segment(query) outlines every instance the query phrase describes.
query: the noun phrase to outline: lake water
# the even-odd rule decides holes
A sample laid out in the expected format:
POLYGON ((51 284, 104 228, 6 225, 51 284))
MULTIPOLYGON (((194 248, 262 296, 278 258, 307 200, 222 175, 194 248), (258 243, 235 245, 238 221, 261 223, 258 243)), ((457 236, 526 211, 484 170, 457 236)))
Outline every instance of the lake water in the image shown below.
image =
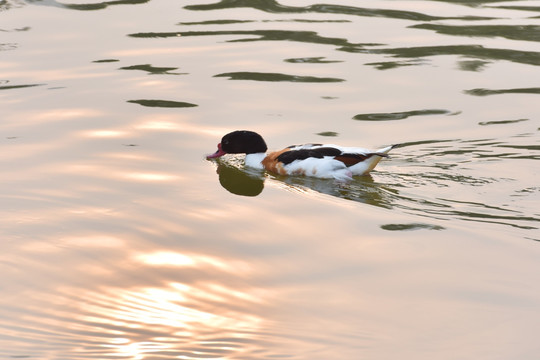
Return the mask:
POLYGON ((401 359, 538 359, 540 320, 540 1, 440 1, 344 0, 313 3, 306 0, 166 0, 74 1, 0 0, 0 248, 0 359, 9 359, 401 359), (371 174, 348 183, 298 177, 284 178, 243 169, 241 156, 207 161, 223 134, 240 128, 260 132, 272 150, 304 142, 325 142, 372 148, 401 143, 371 174))

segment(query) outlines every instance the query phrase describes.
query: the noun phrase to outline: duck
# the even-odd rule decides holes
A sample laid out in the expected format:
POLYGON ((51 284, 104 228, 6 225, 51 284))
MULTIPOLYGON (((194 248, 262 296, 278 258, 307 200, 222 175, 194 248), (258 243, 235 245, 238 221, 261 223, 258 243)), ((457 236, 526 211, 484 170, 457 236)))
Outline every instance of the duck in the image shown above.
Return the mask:
POLYGON ((352 180, 353 176, 365 175, 374 169, 381 159, 388 157, 388 152, 399 145, 390 145, 374 151, 358 147, 346 147, 330 144, 314 144, 292 145, 280 150, 267 153, 268 148, 263 137, 254 131, 244 130, 236 130, 223 136, 215 153, 206 156, 207 159, 216 159, 228 154, 245 154, 245 166, 270 172, 277 175, 298 176, 307 176, 326 179, 334 179, 343 181, 352 180))

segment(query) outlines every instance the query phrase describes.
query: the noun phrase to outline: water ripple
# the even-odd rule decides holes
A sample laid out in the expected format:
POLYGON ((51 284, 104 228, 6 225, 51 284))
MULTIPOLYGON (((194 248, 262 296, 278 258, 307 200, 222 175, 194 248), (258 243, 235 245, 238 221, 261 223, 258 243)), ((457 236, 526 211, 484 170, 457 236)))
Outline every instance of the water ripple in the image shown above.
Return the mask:
POLYGON ((223 30, 219 31, 152 32, 132 33, 129 37, 144 38, 157 38, 201 36, 247 36, 239 39, 227 40, 227 42, 274 41, 291 41, 318 44, 326 44, 335 46, 337 50, 347 52, 356 53, 389 55, 398 58, 407 58, 411 60, 401 61, 369 62, 365 65, 372 65, 379 69, 383 70, 410 65, 420 65, 425 64, 421 59, 433 56, 449 55, 480 59, 474 63, 463 63, 461 67, 463 70, 474 71, 480 70, 489 61, 497 61, 501 60, 530 65, 540 65, 540 52, 523 50, 491 48, 480 45, 444 45, 428 46, 389 48, 379 43, 353 43, 343 38, 321 36, 316 31, 262 30, 223 30))
POLYGON ((448 110, 434 109, 428 109, 424 110, 418 110, 402 112, 384 113, 360 114, 354 116, 353 118, 354 120, 373 121, 379 121, 400 120, 405 119, 412 116, 437 115, 446 115, 452 113, 448 110))
POLYGON ((497 90, 481 88, 466 90, 463 92, 470 95, 479 96, 484 96, 504 94, 540 94, 540 88, 525 88, 503 89, 497 89, 497 90))
POLYGON ((286 62, 295 63, 308 63, 321 64, 338 63, 343 61, 335 60, 325 60, 324 61, 325 57, 307 57, 303 58, 292 58, 283 60, 286 62))
MULTIPOLYGON (((338 14, 369 17, 383 17, 395 19, 400 19, 422 21, 429 21, 447 19, 457 19, 454 17, 447 17, 433 16, 413 11, 386 9, 366 8, 342 5, 330 4, 317 4, 305 6, 287 6, 273 0, 222 0, 216 3, 197 5, 188 5, 184 7, 185 9, 202 11, 241 8, 252 8, 270 13, 311 13, 338 14)), ((458 17, 458 19, 471 20, 487 20, 493 18, 487 17, 481 17, 470 16, 466 17, 458 17)))
POLYGON ((127 103, 133 103, 141 105, 147 107, 152 107, 173 108, 178 108, 195 107, 199 105, 185 102, 165 100, 143 99, 139 100, 128 100, 127 103))
POLYGON ((157 67, 153 66, 150 64, 142 64, 140 65, 135 65, 118 68, 121 70, 136 70, 145 71, 149 73, 150 74, 157 74, 178 75, 184 75, 187 73, 183 73, 171 72, 178 69, 177 67, 157 67))
POLYGON ((375 44, 353 44, 342 38, 324 37, 313 31, 270 30, 223 30, 221 31, 193 31, 171 32, 146 32, 129 34, 130 37, 141 38, 160 38, 202 36, 245 36, 239 39, 229 40, 226 42, 240 42, 263 41, 291 41, 318 44, 329 44, 337 46, 352 46, 356 49, 360 49, 367 45, 377 45, 375 44))
POLYGON ((119 0, 105 1, 93 3, 72 4, 61 2, 54 0, 45 0, 47 1, 39 0, 29 0, 29 2, 39 5, 53 6, 58 7, 65 8, 73 10, 80 10, 85 11, 100 10, 105 9, 110 6, 119 5, 135 5, 148 3, 151 0, 119 0))
POLYGON ((339 49, 343 51, 357 53, 385 54, 400 58, 406 58, 417 59, 434 56, 447 55, 461 56, 486 60, 503 60, 518 63, 533 65, 540 65, 540 52, 509 49, 488 48, 481 45, 439 45, 437 46, 403 47, 399 48, 394 48, 372 49, 368 50, 354 46, 346 46, 339 49))
POLYGON ((489 121, 479 122, 479 125, 485 126, 488 125, 492 125, 511 124, 526 121, 530 120, 528 119, 518 119, 514 120, 499 120, 489 121))
POLYGON ((407 224, 390 224, 382 225, 381 228, 385 230, 394 231, 406 231, 423 229, 432 230, 444 230, 444 227, 436 225, 433 225, 421 223, 411 223, 407 224))
POLYGON ((20 85, 4 85, 0 86, 0 90, 8 90, 26 88, 39 86, 43 86, 45 84, 22 84, 20 85))
POLYGON ((345 81, 344 79, 324 77, 306 76, 293 75, 278 73, 247 72, 231 72, 229 73, 225 73, 214 75, 214 77, 227 77, 231 80, 249 80, 258 81, 281 82, 289 82, 312 83, 328 83, 341 82, 345 81))
POLYGON ((534 25, 480 25, 470 26, 472 25, 463 26, 432 24, 421 24, 410 26, 412 28, 432 30, 440 34, 460 36, 477 37, 500 37, 512 40, 525 41, 540 41, 540 26, 534 25))

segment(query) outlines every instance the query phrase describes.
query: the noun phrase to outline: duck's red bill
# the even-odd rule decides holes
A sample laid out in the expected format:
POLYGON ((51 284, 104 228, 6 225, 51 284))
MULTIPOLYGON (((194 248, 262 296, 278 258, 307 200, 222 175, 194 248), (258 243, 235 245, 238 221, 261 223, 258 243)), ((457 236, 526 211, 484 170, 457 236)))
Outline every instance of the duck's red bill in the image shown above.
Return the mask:
POLYGON ((208 155, 207 154, 207 159, 216 158, 220 157, 226 154, 226 152, 222 150, 221 145, 222 144, 218 144, 218 149, 215 153, 208 155))

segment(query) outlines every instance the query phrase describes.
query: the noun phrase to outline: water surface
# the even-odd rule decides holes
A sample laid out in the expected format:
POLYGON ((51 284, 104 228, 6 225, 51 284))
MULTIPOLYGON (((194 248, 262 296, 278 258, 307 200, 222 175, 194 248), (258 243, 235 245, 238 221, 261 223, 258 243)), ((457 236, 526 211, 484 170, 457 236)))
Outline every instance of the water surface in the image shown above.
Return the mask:
POLYGON ((0 359, 42 359, 535 359, 540 351, 536 335, 540 329, 540 210, 538 74, 540 62, 539 1, 331 1, 327 2, 251 0, 194 1, 7 1, 0 1, 0 160, 2 168, 0 202, 2 249, 0 256, 0 359), (308 178, 286 178, 243 168, 242 157, 233 156, 217 161, 204 160, 224 134, 237 128, 259 131, 272 149, 305 142, 325 142, 372 148, 401 143, 371 174, 348 183, 308 178))

